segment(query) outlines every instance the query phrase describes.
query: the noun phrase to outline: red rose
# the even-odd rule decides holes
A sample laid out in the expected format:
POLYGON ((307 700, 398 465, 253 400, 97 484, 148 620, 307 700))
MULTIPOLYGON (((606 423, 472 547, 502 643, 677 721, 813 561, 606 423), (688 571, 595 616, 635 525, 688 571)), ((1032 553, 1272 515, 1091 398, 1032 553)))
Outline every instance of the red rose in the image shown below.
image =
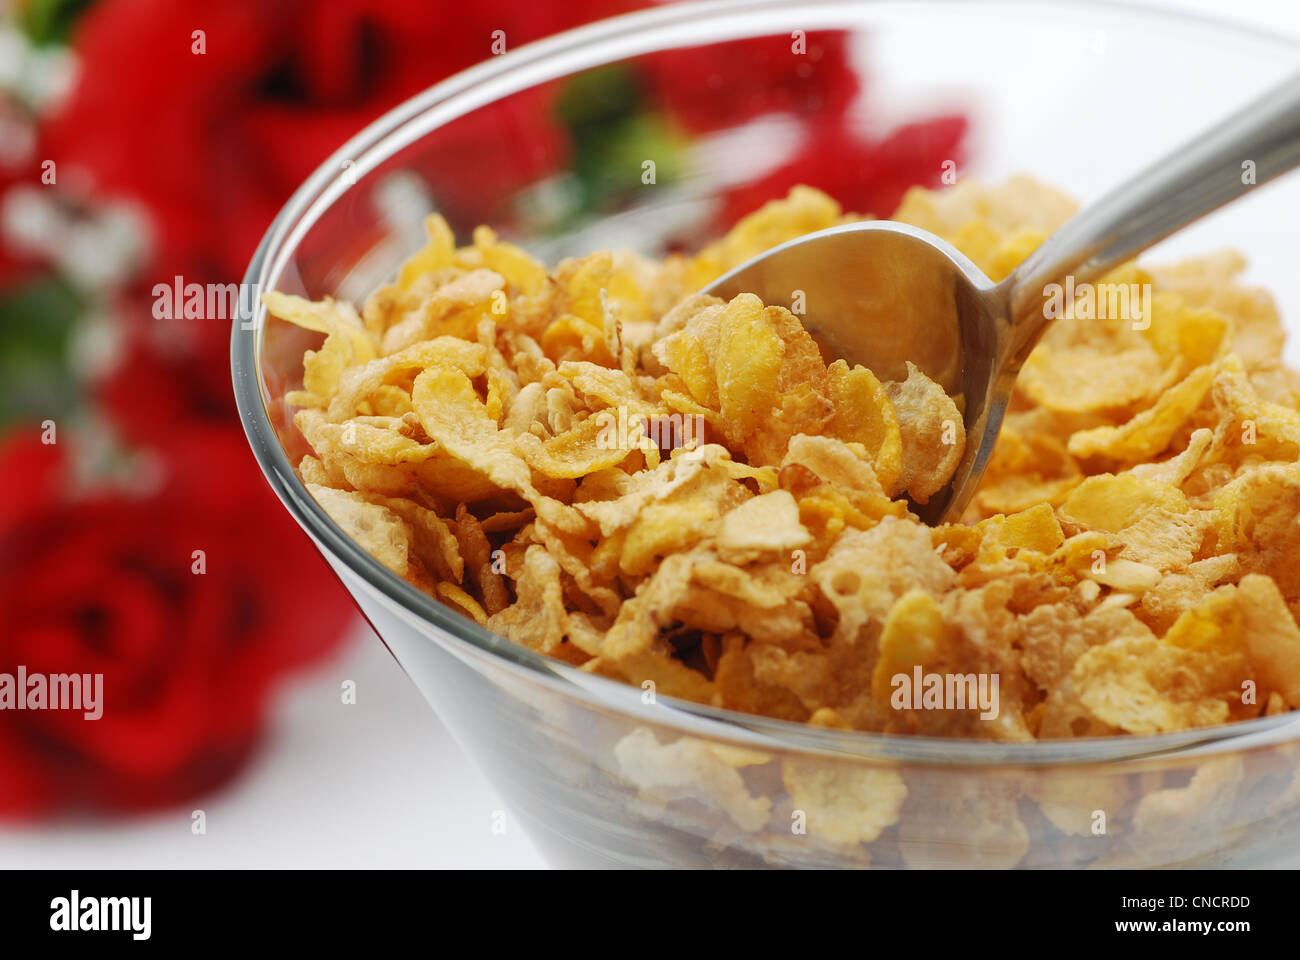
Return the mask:
POLYGON ((0 819, 29 818, 47 809, 52 801, 53 787, 50 777, 41 767, 33 762, 26 745, 19 740, 6 724, 0 723, 0 790, 0 819))
POLYGON ((216 785, 238 769, 260 732, 268 691, 284 671, 328 650, 352 609, 346 594, 336 588, 308 593, 325 582, 323 561, 282 509, 262 496, 263 485, 238 430, 221 427, 178 433, 162 456, 161 492, 145 497, 101 494, 88 499, 53 498, 62 470, 57 446, 44 447, 32 436, 14 434, 0 451, 0 479, 6 492, 0 504, 0 674, 102 674, 102 717, 88 720, 83 712, 51 709, 0 712, 0 813, 28 812, 51 801, 61 806, 138 807, 179 801, 216 785))
POLYGON ((221 365, 213 353, 201 354, 191 350, 169 350, 144 330, 128 328, 124 332, 123 357, 108 376, 94 386, 93 395, 101 407, 110 417, 122 438, 129 443, 143 445, 166 441, 174 432, 190 429, 192 424, 223 424, 233 427, 236 422, 230 410, 233 403, 230 382, 229 359, 221 365))
POLYGON ((839 116, 851 102, 859 89, 858 77, 848 57, 849 33, 834 31, 806 33, 802 38, 781 34, 707 46, 672 49, 648 57, 645 62, 651 90, 683 125, 693 131, 707 131, 738 125, 761 114, 780 111, 804 115, 839 116))
POLYGON ((724 229, 771 199, 782 197, 796 184, 807 184, 821 189, 839 201, 846 210, 881 217, 891 216, 908 188, 914 185, 933 187, 940 184, 947 160, 957 169, 964 158, 963 140, 967 125, 965 117, 953 115, 902 126, 882 140, 871 140, 837 121, 808 128, 806 141, 794 159, 767 175, 728 192, 718 223, 724 229))

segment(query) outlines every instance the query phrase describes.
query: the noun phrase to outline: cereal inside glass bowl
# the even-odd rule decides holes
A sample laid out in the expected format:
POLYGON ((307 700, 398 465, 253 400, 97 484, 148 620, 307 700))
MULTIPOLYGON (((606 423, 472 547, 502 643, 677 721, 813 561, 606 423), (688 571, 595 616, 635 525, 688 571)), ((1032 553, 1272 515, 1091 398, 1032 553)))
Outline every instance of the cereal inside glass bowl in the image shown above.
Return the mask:
MULTIPOLYGON (((430 242, 356 312, 342 303, 268 295, 273 314, 328 337, 304 358, 304 389, 286 396, 309 446, 297 471, 328 514, 381 563, 435 600, 527 648, 667 696, 827 727, 1010 740, 1170 732, 1281 713, 1300 705, 1300 526, 1300 378, 1280 363, 1284 330, 1267 294, 1236 282, 1242 260, 1230 253, 1160 269, 1126 264, 1052 308, 1061 314, 1027 361, 969 522, 928 529, 910 511, 948 484, 964 449, 961 403, 911 362, 905 380, 883 382, 868 368, 825 357, 792 310, 742 293, 729 302, 692 292, 771 245, 849 220, 826 195, 803 186, 756 212, 698 255, 655 260, 604 250, 548 268, 483 226, 459 249, 444 219, 430 218, 430 242)), ((968 180, 940 193, 914 188, 893 217, 948 238, 997 281, 1071 215, 1070 201, 1023 177, 993 189, 968 180)))
MULTIPOLYGON (((775 243, 850 217, 813 185, 752 213, 727 234, 681 252, 666 251, 657 225, 680 215, 680 195, 645 193, 646 205, 610 211, 606 222, 634 250, 575 232, 558 241, 431 218, 426 242, 367 247, 366 208, 325 171, 286 212, 252 269, 269 309, 235 339, 236 379, 254 447, 276 490, 314 538, 413 679, 502 790, 541 847, 557 862, 660 865, 1145 866, 1275 857, 1295 831, 1300 792, 1294 747, 1297 659, 1296 506, 1300 449, 1295 378, 1280 361, 1284 330, 1271 296, 1244 278, 1242 256, 1152 257, 1057 298, 1060 316, 1025 368, 986 480, 963 523, 929 529, 909 512, 946 483, 963 445, 962 398, 944 393, 932 370, 872 371, 824 355, 800 325, 800 303, 714 302, 693 294, 721 272, 775 243)), ((1066 193, 1012 173, 1023 167, 1078 187, 1064 154, 1058 163, 996 165, 945 190, 908 192, 893 216, 944 236, 995 279, 1005 275, 1073 211, 1066 193)), ((795 28, 806 20, 859 32, 887 51, 930 28, 895 8, 767 4, 759 14, 662 10, 554 57, 539 74, 483 71, 495 95, 664 44, 700 43, 795 28)), ((469 81, 395 117, 351 148, 361 179, 399 167, 458 110, 472 112, 490 97, 469 81)), ((952 68, 942 42, 885 85, 952 68)), ((1100 17, 1114 54, 1136 39, 1115 12, 1100 17)), ((1230 217, 1222 235, 1267 269, 1271 250, 1239 239, 1230 217)), ((978 28, 957 9, 932 40, 978 28)), ((1184 24, 1176 40, 1214 57, 1213 46, 1184 24)), ((1283 63, 1254 48, 1233 62, 1283 63)))

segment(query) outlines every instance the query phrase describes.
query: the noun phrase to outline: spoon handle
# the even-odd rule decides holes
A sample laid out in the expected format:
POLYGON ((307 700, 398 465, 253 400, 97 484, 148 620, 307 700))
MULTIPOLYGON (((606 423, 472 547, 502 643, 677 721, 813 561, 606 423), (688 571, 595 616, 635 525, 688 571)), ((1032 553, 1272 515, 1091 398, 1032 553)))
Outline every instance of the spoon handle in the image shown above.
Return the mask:
POLYGON ((1189 223, 1300 164, 1300 74, 1296 74, 1239 112, 1155 163, 1076 216, 1033 253, 1005 282, 1012 328, 1009 359, 1014 363, 1022 360, 1049 322, 1043 308, 1047 286, 1073 276, 1077 284, 1091 281, 1189 223))

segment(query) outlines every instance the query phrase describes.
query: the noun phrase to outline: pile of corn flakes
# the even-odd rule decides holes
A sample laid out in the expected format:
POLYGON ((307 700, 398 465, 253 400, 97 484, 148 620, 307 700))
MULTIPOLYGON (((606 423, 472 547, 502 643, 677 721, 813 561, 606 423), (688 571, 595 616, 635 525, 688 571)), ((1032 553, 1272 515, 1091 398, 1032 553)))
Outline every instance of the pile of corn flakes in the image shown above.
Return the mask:
MULTIPOLYGON (((429 218, 429 243, 357 313, 349 304, 267 294, 271 314, 327 336, 304 360, 303 388, 287 397, 313 453, 299 463, 300 477, 332 519, 397 576, 512 641, 602 675, 716 706, 835 728, 1015 740, 1172 731, 1276 713, 1300 706, 1300 381, 1280 363, 1284 332, 1269 295, 1236 282, 1243 260, 1226 253, 1159 270, 1126 263, 1100 282, 1152 286, 1143 324, 1076 311, 1056 321, 1026 363, 986 476, 964 523, 927 528, 908 510, 948 484, 965 444, 958 404, 915 366, 903 382, 882 382, 865 367, 826 361, 795 313, 744 294, 728 302, 694 293, 722 273, 777 243, 849 220, 829 197, 802 186, 756 212, 698 255, 656 262, 622 251, 563 261, 553 272, 483 226, 459 249, 445 221, 429 218), (999 677, 998 711, 896 705, 896 677, 922 673, 999 677)), ((968 181, 938 193, 913 188, 894 216, 952 242, 995 280, 1005 276, 1074 212, 1069 199, 1021 177, 994 189, 968 181)))

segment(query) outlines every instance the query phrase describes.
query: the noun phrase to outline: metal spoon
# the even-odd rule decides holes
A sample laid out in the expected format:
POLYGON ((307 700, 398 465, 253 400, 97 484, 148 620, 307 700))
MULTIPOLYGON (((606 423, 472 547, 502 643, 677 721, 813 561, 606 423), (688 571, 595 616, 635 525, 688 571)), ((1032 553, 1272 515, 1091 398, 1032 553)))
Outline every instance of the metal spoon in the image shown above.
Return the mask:
POLYGON ((965 395, 966 450, 950 484, 914 510, 929 524, 959 520, 975 491, 991 454, 1019 368, 1049 323, 1044 306, 1047 286, 1072 276, 1076 284, 1089 282, 1182 227, 1300 164, 1300 78, 1299 74, 1134 177, 1068 222, 1007 278, 996 284, 957 250, 929 232, 892 221, 867 221, 815 232, 773 248, 719 278, 703 291, 726 299, 747 291, 772 304, 790 303, 795 291, 803 291, 806 314, 800 318, 828 353, 868 367, 882 380, 905 380, 908 359, 953 395, 965 395))

